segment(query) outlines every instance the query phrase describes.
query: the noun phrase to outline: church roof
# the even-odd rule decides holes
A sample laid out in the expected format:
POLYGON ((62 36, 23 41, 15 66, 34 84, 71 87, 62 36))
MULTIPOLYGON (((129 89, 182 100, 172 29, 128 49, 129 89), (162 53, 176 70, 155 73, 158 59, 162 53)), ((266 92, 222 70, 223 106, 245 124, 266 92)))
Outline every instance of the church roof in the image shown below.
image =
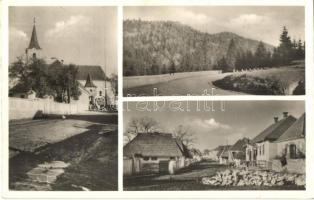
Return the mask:
POLYGON ((36 28, 35 24, 34 24, 32 32, 31 39, 29 45, 27 49, 33 49, 33 48, 37 49, 41 49, 39 45, 37 37, 36 28))
POLYGON ((91 77, 90 73, 88 73, 85 85, 85 87, 96 87, 93 82, 91 77))
POLYGON ((97 81, 102 80, 102 81, 107 80, 108 82, 108 79, 105 74, 103 70, 100 66, 86 65, 76 65, 76 66, 78 69, 77 79, 80 80, 86 80, 86 79, 89 73, 91 77, 92 77, 94 81, 97 80, 97 81))

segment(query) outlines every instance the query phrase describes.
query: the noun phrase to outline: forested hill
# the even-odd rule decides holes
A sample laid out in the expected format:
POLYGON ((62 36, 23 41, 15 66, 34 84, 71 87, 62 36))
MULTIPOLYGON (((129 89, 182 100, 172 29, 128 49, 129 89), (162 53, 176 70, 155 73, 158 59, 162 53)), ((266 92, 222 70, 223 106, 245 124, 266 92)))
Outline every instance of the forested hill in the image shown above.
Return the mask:
MULTIPOLYGON (((153 21, 131 20, 125 20, 123 25, 123 63, 125 76, 159 74, 168 73, 170 68, 175 68, 176 72, 187 71, 212 70, 219 59, 226 55, 229 47, 230 41, 234 40, 233 51, 230 55, 235 55, 249 50, 254 53, 260 41, 245 38, 230 32, 223 32, 215 34, 210 34, 198 31, 188 26, 178 22, 168 21, 153 21)), ((273 51, 273 46, 265 44, 266 50, 273 51)))

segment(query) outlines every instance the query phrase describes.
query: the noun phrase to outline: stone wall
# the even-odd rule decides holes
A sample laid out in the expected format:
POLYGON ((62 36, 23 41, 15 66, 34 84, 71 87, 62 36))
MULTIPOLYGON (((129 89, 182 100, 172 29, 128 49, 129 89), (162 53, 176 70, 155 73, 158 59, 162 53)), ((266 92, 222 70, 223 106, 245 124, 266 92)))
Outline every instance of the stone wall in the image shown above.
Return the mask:
POLYGON ((72 104, 58 103, 48 99, 33 99, 35 100, 27 99, 10 97, 9 100, 9 120, 26 119, 32 119, 35 115, 40 113, 43 114, 58 114, 63 115, 72 114, 76 114, 83 111, 80 105, 78 104, 72 104))

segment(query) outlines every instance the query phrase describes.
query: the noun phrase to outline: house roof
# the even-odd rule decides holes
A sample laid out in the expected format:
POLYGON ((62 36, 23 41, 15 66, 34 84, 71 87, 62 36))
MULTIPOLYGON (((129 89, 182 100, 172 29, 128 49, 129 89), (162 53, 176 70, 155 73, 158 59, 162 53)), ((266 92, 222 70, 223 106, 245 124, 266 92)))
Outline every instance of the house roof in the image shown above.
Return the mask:
POLYGON ((222 147, 217 154, 218 157, 228 157, 228 152, 231 146, 232 145, 223 145, 225 146, 220 146, 222 147))
POLYGON ((33 49, 33 48, 37 49, 41 49, 39 45, 37 37, 36 28, 35 24, 34 24, 32 32, 31 39, 29 45, 27 49, 33 49))
POLYGON ((296 118, 290 115, 282 119, 277 122, 275 122, 269 126, 254 138, 253 137, 252 143, 256 143, 265 141, 267 140, 272 141, 276 140, 293 124, 296 120, 296 118))
POLYGON ((239 139, 235 144, 231 146, 229 150, 232 151, 244 151, 246 147, 245 147, 248 143, 249 145, 250 140, 247 138, 241 138, 243 139, 239 139))
POLYGON ((96 87, 93 82, 91 77, 90 73, 88 73, 85 85, 85 87, 96 87))
POLYGON ((305 112, 299 119, 294 122, 292 126, 291 126, 279 137, 277 141, 279 142, 296 139, 303 138, 305 137, 305 112))
POLYGON ((106 76, 103 70, 100 66, 96 66, 82 65, 77 65, 78 69, 77 79, 80 80, 86 80, 86 79, 89 73, 93 80, 107 80, 106 76))
POLYGON ((180 147, 180 146, 184 145, 182 144, 178 145, 177 141, 173 138, 171 134, 159 133, 139 133, 133 140, 126 145, 125 146, 123 150, 124 156, 133 156, 137 154, 143 156, 169 157, 184 156, 184 151, 183 153, 180 147))

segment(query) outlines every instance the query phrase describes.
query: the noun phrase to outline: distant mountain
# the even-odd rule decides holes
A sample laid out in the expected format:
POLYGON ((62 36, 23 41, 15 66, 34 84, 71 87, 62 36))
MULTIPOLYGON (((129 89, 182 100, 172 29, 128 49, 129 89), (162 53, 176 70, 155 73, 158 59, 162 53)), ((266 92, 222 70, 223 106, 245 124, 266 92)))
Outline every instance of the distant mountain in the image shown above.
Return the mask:
MULTIPOLYGON (((211 70, 216 65, 218 60, 227 55, 230 42, 233 38, 233 51, 238 51, 231 54, 232 56, 249 50, 254 53, 258 45, 259 41, 246 38, 230 32, 224 32, 213 34, 204 33, 182 24, 178 22, 168 21, 153 21, 131 20, 125 20, 123 24, 123 63, 125 76, 159 74, 168 73, 170 67, 175 66, 176 71, 188 71, 211 70)), ((264 44, 267 50, 272 52, 274 47, 268 44, 264 44)))

